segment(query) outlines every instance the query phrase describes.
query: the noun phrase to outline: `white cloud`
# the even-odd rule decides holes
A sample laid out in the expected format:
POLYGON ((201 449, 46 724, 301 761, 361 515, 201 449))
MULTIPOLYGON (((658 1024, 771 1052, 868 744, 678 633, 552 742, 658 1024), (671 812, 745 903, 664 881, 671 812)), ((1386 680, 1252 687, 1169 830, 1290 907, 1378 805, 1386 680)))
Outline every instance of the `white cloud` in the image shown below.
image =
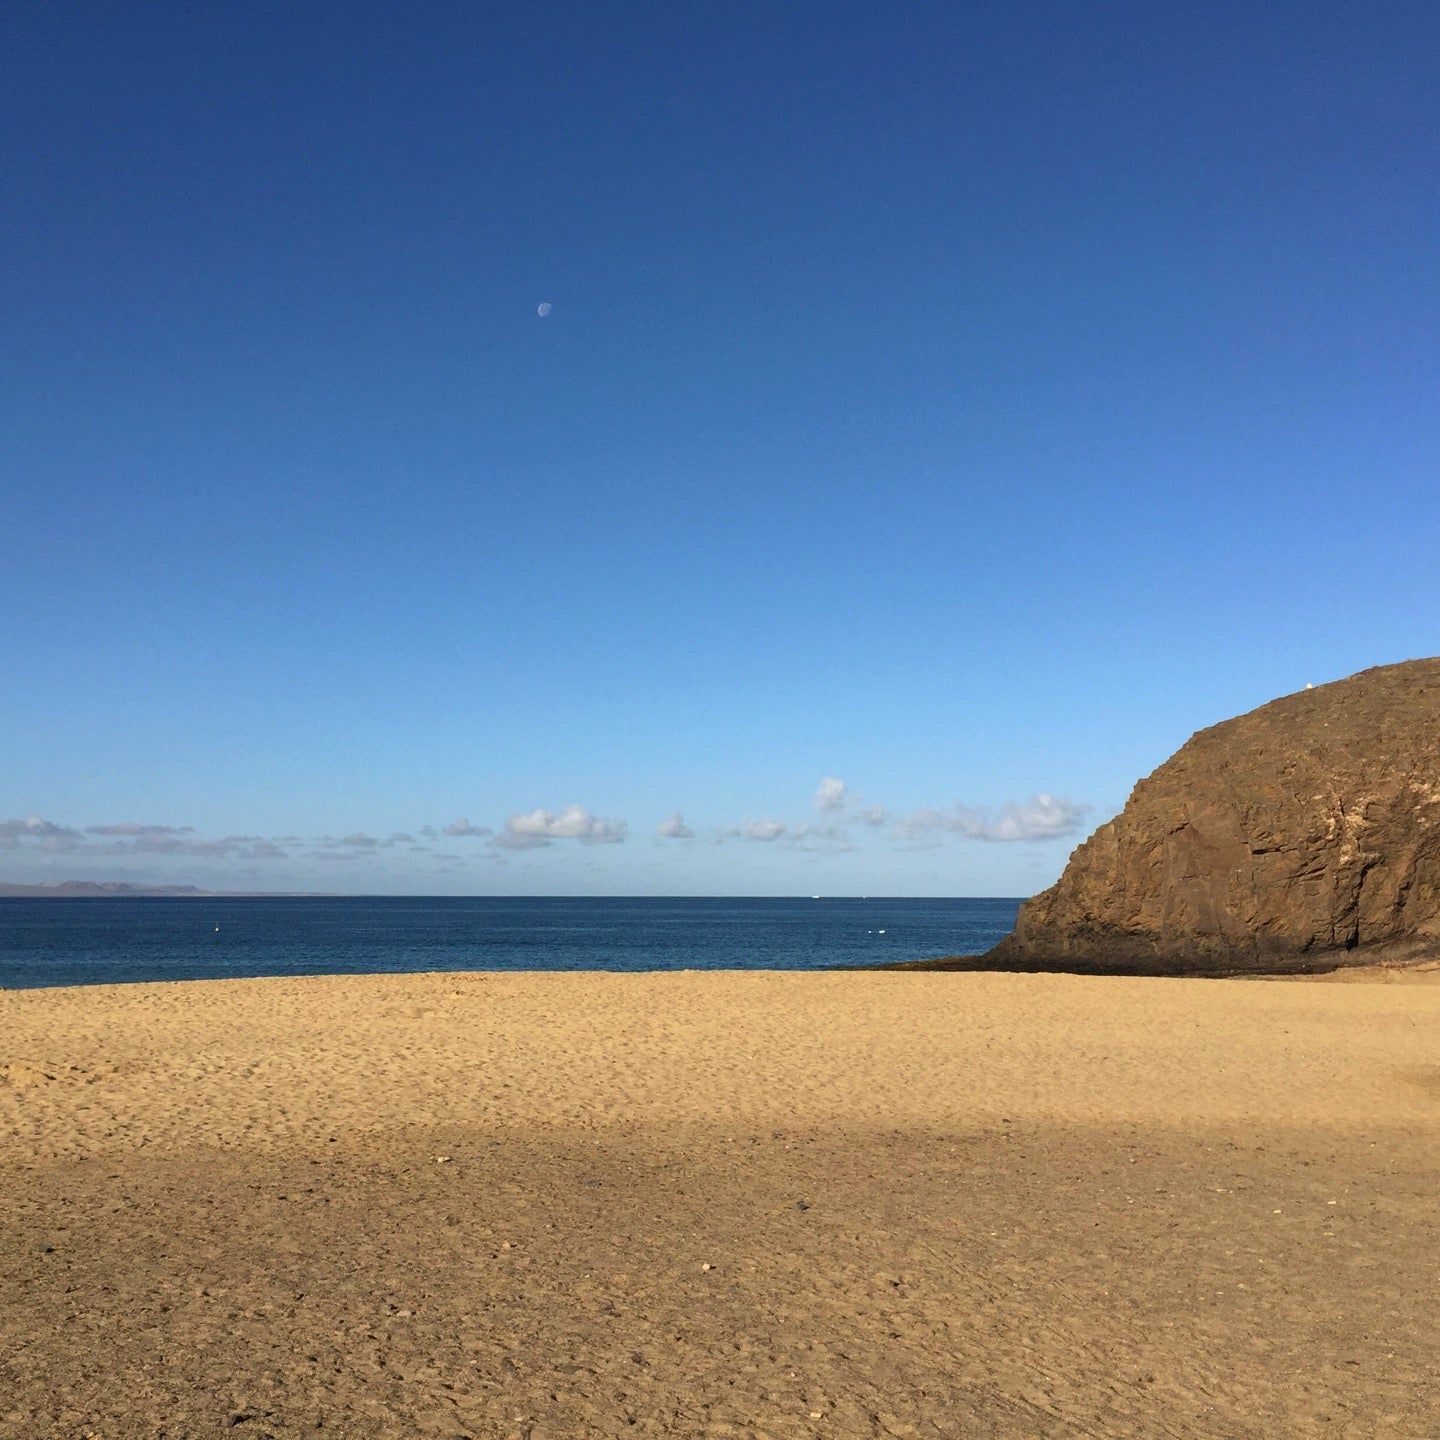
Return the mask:
POLYGON ((92 825, 86 827, 86 833, 99 836, 146 838, 189 835, 194 833, 194 827, 141 824, 134 822, 123 822, 115 824, 92 825))
POLYGON ((80 840, 80 832, 72 828, 58 825, 37 815, 32 814, 24 818, 0 821, 0 840, 34 839, 38 840, 57 839, 80 840))
POLYGON ((125 822, 88 826, 84 832, 31 815, 23 820, 0 821, 0 848, 15 849, 24 841, 42 850, 86 853, 96 856, 122 855, 183 856, 207 858, 273 859, 287 857, 287 852, 268 838, 251 835, 230 835, 211 840, 196 838, 193 827, 125 822), (85 838, 87 834, 107 843, 95 843, 85 838))
POLYGON ((50 852, 65 852, 81 847, 85 843, 79 830, 60 825, 33 814, 23 818, 0 821, 0 849, 9 850, 19 849, 23 840, 28 847, 50 852))
MULTIPOLYGON (((443 827, 443 834, 448 837, 460 837, 467 836, 478 837, 489 836, 493 834, 492 828, 488 826, 475 826, 467 819, 462 817, 443 827)), ((420 833, 432 837, 436 834, 432 827, 424 827, 420 833)))
POLYGON ((1025 802, 1010 801, 997 808, 964 806, 958 803, 944 810, 925 807, 895 821, 892 832, 898 839, 915 842, 950 834, 963 838, 1002 843, 1063 838, 1075 835, 1092 807, 1046 793, 1038 793, 1025 802))
POLYGON ((748 819, 739 827, 719 828, 712 832, 710 838, 715 845, 737 839, 770 845, 787 850, 844 852, 854 848, 844 823, 818 823, 803 821, 792 824, 769 817, 748 819))
POLYGON ((543 809, 509 817, 501 831, 493 837, 491 843, 509 849, 529 849, 547 846, 560 839, 576 839, 586 843, 620 843, 626 838, 627 826, 624 821, 607 821, 593 815, 580 805, 572 804, 558 815, 543 809))
POLYGON ((161 836, 138 836, 129 848, 138 853, 158 855, 174 855, 209 858, 275 859, 287 858, 287 852, 270 840, 257 836, 230 835, 213 840, 201 840, 185 836, 161 836))
POLYGON ((814 804, 816 810, 833 816, 842 823, 858 822, 872 827, 882 826, 889 820, 889 813, 882 804, 860 804, 860 798, 850 788, 846 782, 836 777, 825 777, 820 782, 815 793, 814 804))
POLYGON ((695 838, 695 831, 685 823, 682 813, 677 811, 657 826, 656 834, 663 838, 672 839, 687 840, 695 838))
POLYGON ((849 835, 843 825, 802 822, 790 829, 782 842, 787 848, 805 851, 820 851, 845 852, 854 848, 849 835))
POLYGON ((953 828, 946 814, 934 808, 927 807, 912 812, 908 815, 897 819, 891 831, 896 838, 908 841, 916 841, 926 837, 931 832, 949 830, 953 828))

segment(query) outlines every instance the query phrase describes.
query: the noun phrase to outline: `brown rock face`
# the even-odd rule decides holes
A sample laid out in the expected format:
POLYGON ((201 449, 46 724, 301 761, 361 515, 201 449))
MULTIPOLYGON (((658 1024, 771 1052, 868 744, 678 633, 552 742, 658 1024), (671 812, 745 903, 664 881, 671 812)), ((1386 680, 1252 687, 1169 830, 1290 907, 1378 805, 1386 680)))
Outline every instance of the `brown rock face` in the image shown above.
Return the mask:
POLYGON ((1440 658, 1374 668, 1338 682, 1285 697, 1199 733, 1135 789, 1124 810, 1077 848, 1058 883, 1022 906, 1015 932, 985 958, 987 963, 1016 968, 1155 973, 1264 972, 1396 959, 1440 959, 1440 658))

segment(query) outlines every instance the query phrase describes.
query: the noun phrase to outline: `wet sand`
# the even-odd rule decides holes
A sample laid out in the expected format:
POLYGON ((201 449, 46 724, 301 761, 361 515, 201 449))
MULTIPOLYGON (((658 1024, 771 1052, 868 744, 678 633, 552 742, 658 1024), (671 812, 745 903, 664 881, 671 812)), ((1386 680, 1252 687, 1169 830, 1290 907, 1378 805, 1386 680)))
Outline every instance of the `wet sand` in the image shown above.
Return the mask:
POLYGON ((0 993, 0 1438, 220 1437, 961 1436, 1436 1436, 1440 1430, 1434 1339, 1440 1310, 1440 985, 1077 978, 1046 974, 679 974, 324 977, 0 993))

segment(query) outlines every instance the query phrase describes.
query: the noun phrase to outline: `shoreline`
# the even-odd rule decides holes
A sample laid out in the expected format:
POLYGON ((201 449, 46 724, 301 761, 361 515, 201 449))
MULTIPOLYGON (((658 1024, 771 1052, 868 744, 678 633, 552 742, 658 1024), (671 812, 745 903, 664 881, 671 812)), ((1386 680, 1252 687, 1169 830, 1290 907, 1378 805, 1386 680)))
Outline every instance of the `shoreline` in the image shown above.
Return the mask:
POLYGON ((1093 980, 1202 981, 1307 981, 1331 983, 1417 984, 1440 983, 1440 960, 1382 962, 1369 960, 1347 964, 1297 966, 1281 969, 1194 969, 1183 972, 1140 972, 1124 969, 1075 969, 986 964, 984 955, 939 957, 932 959, 818 967, 658 967, 650 969, 623 969, 602 967, 378 970, 286 972, 228 976, 181 976, 170 979, 145 979, 0 986, 0 996, 61 992, 86 992, 143 987, 199 986, 291 981, 389 979, 539 977, 775 976, 780 977, 909 974, 1051 977, 1093 980))

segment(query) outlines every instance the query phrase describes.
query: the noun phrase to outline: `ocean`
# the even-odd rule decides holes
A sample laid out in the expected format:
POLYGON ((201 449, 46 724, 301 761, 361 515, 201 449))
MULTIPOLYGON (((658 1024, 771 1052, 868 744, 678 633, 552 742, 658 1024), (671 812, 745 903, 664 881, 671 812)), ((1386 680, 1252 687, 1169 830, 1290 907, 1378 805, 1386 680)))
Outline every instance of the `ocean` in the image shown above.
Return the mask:
POLYGON ((0 898, 0 988, 291 975, 469 970, 547 970, 814 969, 920 959, 984 951, 1013 929, 1019 899, 955 899, 218 897, 214 898, 0 898))

